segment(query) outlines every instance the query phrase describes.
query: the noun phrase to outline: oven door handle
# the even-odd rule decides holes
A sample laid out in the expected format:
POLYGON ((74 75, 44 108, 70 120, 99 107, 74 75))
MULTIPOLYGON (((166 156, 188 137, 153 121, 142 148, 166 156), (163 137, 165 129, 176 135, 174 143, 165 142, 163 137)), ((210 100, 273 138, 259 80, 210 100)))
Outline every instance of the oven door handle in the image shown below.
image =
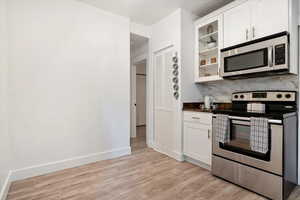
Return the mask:
MULTIPOLYGON (((229 119, 235 120, 239 120, 250 121, 250 118, 246 117, 231 116, 229 116, 229 119)), ((268 123, 277 124, 282 124, 282 120, 278 120, 270 119, 269 118, 268 123)), ((216 117, 216 115, 213 115, 213 117, 216 117)))

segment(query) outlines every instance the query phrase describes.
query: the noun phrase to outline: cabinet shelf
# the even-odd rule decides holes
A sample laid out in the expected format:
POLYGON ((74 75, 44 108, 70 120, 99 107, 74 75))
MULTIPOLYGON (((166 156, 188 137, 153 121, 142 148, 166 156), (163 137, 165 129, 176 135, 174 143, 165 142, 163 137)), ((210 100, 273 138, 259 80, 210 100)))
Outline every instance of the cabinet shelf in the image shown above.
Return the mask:
POLYGON ((206 76, 200 77, 194 82, 199 83, 209 82, 223 80, 223 78, 218 75, 215 75, 211 76, 206 76))
POLYGON ((200 65, 200 68, 208 67, 217 66, 219 64, 217 63, 211 63, 213 64, 200 65))
POLYGON ((200 51, 199 54, 202 55, 209 55, 207 54, 217 53, 218 49, 218 47, 214 47, 212 48, 208 48, 200 51))
POLYGON ((208 37, 212 36, 217 35, 218 31, 213 32, 202 36, 198 39, 202 40, 208 37))
POLYGON ((223 15, 218 15, 206 21, 202 21, 196 24, 195 29, 196 27, 196 49, 195 56, 196 60, 195 65, 195 83, 203 83, 211 81, 223 80, 219 75, 220 55, 220 49, 223 45, 222 40, 222 28, 221 24, 223 15), (205 65, 200 65, 201 61, 204 64, 203 60, 206 60, 205 65), (209 44, 211 42, 215 42, 215 45, 209 44), (216 63, 211 63, 211 61, 216 61, 216 63), (212 31, 210 34, 206 32, 212 31))
POLYGON ((218 31, 215 31, 215 32, 198 37, 200 38, 198 39, 202 42, 209 42, 211 39, 212 38, 217 41, 218 33, 218 31))

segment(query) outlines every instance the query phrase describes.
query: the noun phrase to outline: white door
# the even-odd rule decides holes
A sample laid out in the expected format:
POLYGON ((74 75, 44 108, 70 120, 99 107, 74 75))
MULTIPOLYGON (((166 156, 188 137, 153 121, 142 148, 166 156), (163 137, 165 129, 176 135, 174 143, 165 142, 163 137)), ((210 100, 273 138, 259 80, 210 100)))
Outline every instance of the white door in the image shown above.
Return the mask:
POLYGON ((176 110, 175 103, 175 98, 173 97, 172 82, 172 67, 173 47, 169 47, 154 54, 154 142, 156 147, 162 151, 166 152, 170 151, 173 147, 175 123, 176 110))
POLYGON ((146 75, 142 74, 136 74, 136 126, 139 126, 146 125, 146 75))
POLYGON ((252 21, 251 34, 254 39, 260 38, 266 36, 285 31, 288 31, 288 7, 289 1, 287 0, 251 0, 252 6, 252 21))
POLYGON ((251 3, 247 2, 242 4, 229 10, 224 13, 224 48, 238 44, 245 42, 249 40, 251 35, 250 31, 251 17, 251 3))
POLYGON ((136 137, 136 66, 134 65, 132 66, 131 67, 131 117, 131 137, 136 137))
POLYGON ((184 125, 184 154, 196 160, 200 161, 209 165, 211 165, 211 153, 212 149, 211 136, 210 126, 206 125, 185 122, 184 125))

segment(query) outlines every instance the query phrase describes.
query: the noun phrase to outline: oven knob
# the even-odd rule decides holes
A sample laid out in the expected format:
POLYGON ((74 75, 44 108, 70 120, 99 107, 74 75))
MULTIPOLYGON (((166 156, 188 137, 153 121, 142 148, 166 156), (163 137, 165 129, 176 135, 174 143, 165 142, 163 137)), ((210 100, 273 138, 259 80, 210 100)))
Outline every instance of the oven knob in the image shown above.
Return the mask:
POLYGON ((291 98, 291 94, 287 94, 284 96, 288 99, 291 98))
POLYGON ((277 98, 280 98, 278 99, 282 98, 282 94, 277 94, 277 98))
POLYGON ((238 99, 238 95, 234 95, 234 98, 237 99, 238 99))
POLYGON ((240 95, 240 98, 243 99, 244 97, 244 95, 240 95))

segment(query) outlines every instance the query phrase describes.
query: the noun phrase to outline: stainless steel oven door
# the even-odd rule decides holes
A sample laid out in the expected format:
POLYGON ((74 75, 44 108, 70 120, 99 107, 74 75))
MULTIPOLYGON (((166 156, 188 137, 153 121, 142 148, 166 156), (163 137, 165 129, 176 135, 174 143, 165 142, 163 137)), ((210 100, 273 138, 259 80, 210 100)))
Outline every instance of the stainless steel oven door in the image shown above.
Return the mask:
POLYGON ((214 126, 216 118, 213 118, 213 154, 231 160, 257 168, 274 173, 274 174, 281 175, 283 174, 282 158, 283 152, 283 127, 280 120, 273 120, 274 124, 270 119, 269 126, 269 152, 266 154, 262 154, 256 153, 251 151, 250 146, 250 118, 230 117, 230 141, 226 144, 222 144, 216 141, 215 136, 215 126, 214 126))
POLYGON ((288 35, 283 36, 279 37, 239 47, 232 49, 226 50, 222 50, 221 55, 221 64, 220 73, 222 77, 239 76, 239 75, 257 73, 263 72, 267 72, 279 70, 287 70, 289 65, 288 64, 288 35))

